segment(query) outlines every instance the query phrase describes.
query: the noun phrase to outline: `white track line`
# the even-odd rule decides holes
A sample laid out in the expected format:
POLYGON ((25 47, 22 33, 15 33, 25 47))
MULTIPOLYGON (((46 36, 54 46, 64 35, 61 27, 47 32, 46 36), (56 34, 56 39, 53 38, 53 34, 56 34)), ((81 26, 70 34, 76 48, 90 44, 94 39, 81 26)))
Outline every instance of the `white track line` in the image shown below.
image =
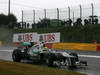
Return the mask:
POLYGON ((0 52, 13 52, 13 50, 0 50, 0 52))
POLYGON ((77 55, 80 57, 84 57, 95 58, 100 58, 100 56, 90 55, 77 55))

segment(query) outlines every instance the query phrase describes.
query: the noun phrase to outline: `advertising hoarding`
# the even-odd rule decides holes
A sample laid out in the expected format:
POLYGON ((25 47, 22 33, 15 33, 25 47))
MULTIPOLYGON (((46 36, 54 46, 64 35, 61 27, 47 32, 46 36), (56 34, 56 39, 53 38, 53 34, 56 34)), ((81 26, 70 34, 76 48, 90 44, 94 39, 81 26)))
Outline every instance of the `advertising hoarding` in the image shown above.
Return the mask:
POLYGON ((40 42, 51 43, 55 43, 60 42, 60 33, 58 32, 56 33, 46 33, 42 34, 32 33, 18 33, 13 35, 13 42, 40 42))
POLYGON ((14 34, 13 37, 13 42, 37 42, 39 40, 37 39, 38 35, 37 33, 17 33, 19 34, 14 34))
POLYGON ((39 37, 39 41, 42 41, 46 43, 55 43, 60 42, 60 33, 59 32, 57 33, 48 33, 42 34, 38 34, 39 37))

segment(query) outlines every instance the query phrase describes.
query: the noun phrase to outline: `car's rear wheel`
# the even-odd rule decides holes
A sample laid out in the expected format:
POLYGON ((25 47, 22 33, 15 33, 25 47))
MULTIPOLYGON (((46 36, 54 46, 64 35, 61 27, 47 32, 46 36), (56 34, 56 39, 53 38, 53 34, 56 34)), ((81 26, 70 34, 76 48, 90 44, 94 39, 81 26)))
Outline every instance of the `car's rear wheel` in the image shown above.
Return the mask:
POLYGON ((14 62, 20 62, 21 60, 21 50, 15 49, 12 54, 12 58, 14 62))
POLYGON ((47 66, 53 66, 53 60, 51 58, 47 58, 46 61, 47 66))

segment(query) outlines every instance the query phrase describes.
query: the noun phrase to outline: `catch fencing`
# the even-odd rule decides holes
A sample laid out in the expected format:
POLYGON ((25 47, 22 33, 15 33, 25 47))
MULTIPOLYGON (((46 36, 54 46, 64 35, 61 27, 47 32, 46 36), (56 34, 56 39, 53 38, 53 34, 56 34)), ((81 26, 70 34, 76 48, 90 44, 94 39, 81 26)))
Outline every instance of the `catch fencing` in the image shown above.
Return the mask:
POLYGON ((75 21, 76 23, 77 18, 81 18, 82 20, 82 24, 84 24, 84 20, 86 19, 89 20, 90 16, 93 16, 93 18, 98 18, 96 19, 100 20, 100 9, 99 11, 100 7, 100 4, 92 4, 88 5, 81 5, 73 7, 60 8, 52 9, 47 9, 33 10, 23 10, 22 13, 22 22, 25 22, 31 24, 29 25, 33 24, 38 23, 44 19, 57 20, 58 20, 57 22, 59 22, 60 19, 62 21, 66 21, 70 19, 72 20, 72 26, 75 21))

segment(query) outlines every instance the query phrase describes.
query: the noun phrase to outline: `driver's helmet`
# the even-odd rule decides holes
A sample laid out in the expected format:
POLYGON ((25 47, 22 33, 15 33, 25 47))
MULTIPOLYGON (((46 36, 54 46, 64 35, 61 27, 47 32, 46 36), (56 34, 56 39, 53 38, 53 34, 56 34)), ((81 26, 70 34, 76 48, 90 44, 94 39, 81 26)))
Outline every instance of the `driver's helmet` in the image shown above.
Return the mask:
POLYGON ((49 50, 46 46, 45 48, 44 46, 43 51, 48 51, 49 50))
POLYGON ((48 47, 43 47, 46 48, 48 47))
POLYGON ((28 46, 32 44, 29 42, 22 42, 21 45, 24 46, 28 46))

